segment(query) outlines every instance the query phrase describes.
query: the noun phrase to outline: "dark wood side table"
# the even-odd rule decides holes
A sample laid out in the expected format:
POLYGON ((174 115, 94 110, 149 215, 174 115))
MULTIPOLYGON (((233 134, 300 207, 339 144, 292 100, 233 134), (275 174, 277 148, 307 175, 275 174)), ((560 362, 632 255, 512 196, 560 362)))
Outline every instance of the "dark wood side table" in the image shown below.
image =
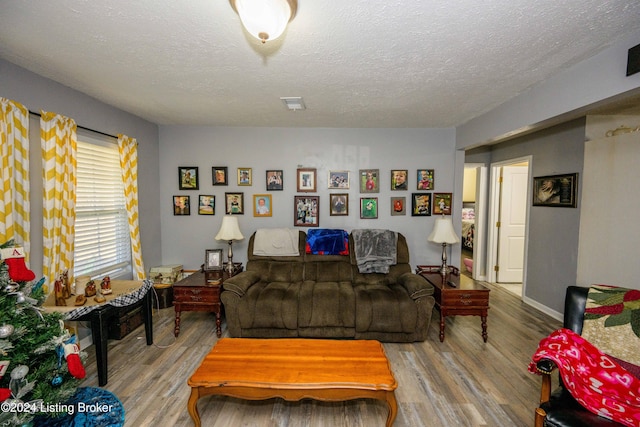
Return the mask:
POLYGON ((436 306, 440 312, 440 332, 439 337, 441 342, 444 342, 445 332, 445 317, 449 316, 464 315, 481 316, 482 336, 485 343, 488 338, 487 329, 487 318, 489 307, 489 294, 490 290, 476 281, 464 275, 448 274, 444 276, 433 268, 428 266, 418 266, 416 273, 422 275, 428 282, 434 286, 434 297, 436 302, 436 306))
MULTIPOLYGON (((200 270, 173 284, 173 303, 175 310, 175 322, 174 335, 178 337, 180 330, 180 317, 182 311, 196 311, 211 312, 215 313, 216 319, 216 332, 218 337, 221 337, 221 316, 222 306, 220 297, 222 285, 226 279, 230 277, 226 270, 212 271, 204 272, 200 270)), ((241 264, 236 263, 233 275, 238 274, 243 268, 241 264)))

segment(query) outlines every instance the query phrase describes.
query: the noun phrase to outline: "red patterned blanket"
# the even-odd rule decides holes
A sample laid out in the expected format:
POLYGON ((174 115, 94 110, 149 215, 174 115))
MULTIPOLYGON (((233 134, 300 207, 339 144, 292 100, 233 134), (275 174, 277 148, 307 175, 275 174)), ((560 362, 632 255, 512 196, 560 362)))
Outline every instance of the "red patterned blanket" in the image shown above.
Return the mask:
POLYGON ((533 356, 528 368, 530 372, 540 374, 536 368, 536 363, 542 359, 552 360, 556 365, 565 386, 579 403, 593 413, 628 426, 640 427, 640 380, 618 364, 613 358, 602 352, 582 337, 568 329, 559 329, 541 341, 537 350, 533 356))

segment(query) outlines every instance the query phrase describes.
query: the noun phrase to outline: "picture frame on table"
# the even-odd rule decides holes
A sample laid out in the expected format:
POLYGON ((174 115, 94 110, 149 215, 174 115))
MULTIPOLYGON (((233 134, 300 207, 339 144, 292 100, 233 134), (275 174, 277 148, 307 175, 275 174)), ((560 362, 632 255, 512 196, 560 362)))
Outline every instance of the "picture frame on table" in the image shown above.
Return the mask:
POLYGON ((294 196, 294 226, 315 227, 319 227, 319 196, 305 196, 294 196))
POLYGON ((315 168, 297 168, 297 192, 316 192, 317 186, 317 172, 315 168))
POLYGON ((267 191, 283 191, 283 170, 266 170, 266 187, 267 191))
POLYGON ((178 166, 179 184, 179 190, 199 190, 198 167, 190 166, 178 166))
POLYGON ((222 249, 206 249, 205 254, 204 271, 209 271, 222 270, 223 266, 223 260, 222 249))
POLYGON ((434 169, 417 169, 417 190, 434 190, 434 169))
POLYGON ((533 177, 533 206, 560 207, 564 207, 577 208, 577 202, 578 173, 563 174, 533 177))
POLYGON ((252 184, 252 168, 248 168, 244 167, 246 168, 238 168, 237 171, 237 177, 238 181, 237 181, 239 186, 251 186, 252 184))
POLYGON ((360 219, 378 219, 378 197, 365 197, 360 199, 360 219))
POLYGON ((336 193, 334 194, 330 194, 330 216, 348 216, 349 212, 349 193, 336 193))
POLYGON ((431 216, 431 193, 412 193, 412 216, 431 216))
POLYGON ((328 189, 350 189, 350 171, 328 171, 328 189))
POLYGON ((270 194, 253 194, 253 217, 272 217, 272 198, 270 194))
POLYGON ((390 199, 391 211, 391 216, 399 216, 406 215, 406 197, 391 197, 390 199))
POLYGON ((190 215, 190 196, 182 195, 173 195, 173 208, 174 216, 186 216, 190 215))
POLYGON ((360 169, 359 172, 359 181, 360 193, 379 193, 379 169, 360 169))
POLYGON ((452 211, 452 193, 433 193, 433 215, 451 215, 452 211))
POLYGON ((199 195, 198 212, 199 215, 215 215, 215 195, 199 195))
POLYGON ((233 215, 244 215, 244 193, 240 192, 225 192, 225 213, 233 215))
POLYGON ((220 166, 213 166, 212 169, 212 185, 228 185, 228 168, 220 166))
POLYGON ((391 170, 391 190, 394 191, 408 190, 408 170, 391 170))

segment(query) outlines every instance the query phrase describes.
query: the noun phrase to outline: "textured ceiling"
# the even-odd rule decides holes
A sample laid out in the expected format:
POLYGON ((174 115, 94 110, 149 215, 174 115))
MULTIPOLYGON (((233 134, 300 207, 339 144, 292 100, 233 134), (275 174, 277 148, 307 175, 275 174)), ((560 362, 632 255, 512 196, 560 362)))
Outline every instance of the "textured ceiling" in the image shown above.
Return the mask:
POLYGON ((299 0, 298 13, 281 39, 262 45, 243 32, 239 19, 226 0, 140 0, 132 1, 46 0, 0 0, 0 57, 119 108, 159 124, 299 127, 450 127, 459 125, 493 108, 564 69, 595 54, 638 28, 640 1, 616 0, 465 0, 451 1, 429 0, 299 0), (308 109, 304 111, 287 112, 279 97, 302 96, 308 109))

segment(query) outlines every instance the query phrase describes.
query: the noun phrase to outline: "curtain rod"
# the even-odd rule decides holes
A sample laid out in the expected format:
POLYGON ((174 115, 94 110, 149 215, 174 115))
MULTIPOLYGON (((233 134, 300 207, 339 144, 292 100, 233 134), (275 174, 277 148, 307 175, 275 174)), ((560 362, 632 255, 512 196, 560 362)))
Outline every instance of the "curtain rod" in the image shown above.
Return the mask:
MULTIPOLYGON (((96 133, 105 136, 113 138, 117 140, 118 138, 119 137, 110 134, 92 129, 76 124, 77 128, 96 133)), ((41 114, 30 110, 28 110, 29 114, 41 117, 41 114)))

